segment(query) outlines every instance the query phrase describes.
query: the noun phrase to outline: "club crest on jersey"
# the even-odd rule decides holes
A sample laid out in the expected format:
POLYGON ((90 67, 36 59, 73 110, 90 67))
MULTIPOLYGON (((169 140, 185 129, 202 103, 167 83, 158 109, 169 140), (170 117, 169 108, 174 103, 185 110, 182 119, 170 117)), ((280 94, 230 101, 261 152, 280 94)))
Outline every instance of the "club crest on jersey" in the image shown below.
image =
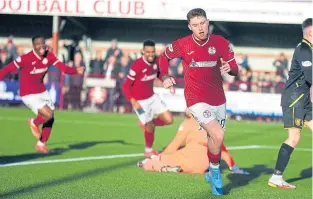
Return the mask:
POLYGON ((210 55, 214 55, 216 52, 216 48, 211 46, 211 47, 208 48, 208 52, 210 55))
POLYGON ((158 69, 157 68, 157 64, 154 64, 153 67, 154 70, 158 69))
POLYGON ((42 62, 45 66, 48 62, 47 58, 44 58, 42 62))

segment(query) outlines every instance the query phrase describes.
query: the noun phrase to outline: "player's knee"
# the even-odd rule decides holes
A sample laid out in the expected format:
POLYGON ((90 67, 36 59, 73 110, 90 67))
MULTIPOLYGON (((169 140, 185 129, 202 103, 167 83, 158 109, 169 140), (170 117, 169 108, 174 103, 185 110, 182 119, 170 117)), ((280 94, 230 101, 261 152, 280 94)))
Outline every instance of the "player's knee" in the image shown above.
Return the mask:
POLYGON ((224 134, 219 134, 215 136, 215 140, 218 145, 221 145, 223 142, 224 138, 224 134))
POLYGON ((213 134, 210 134, 210 136, 215 144, 218 145, 222 145, 224 138, 224 133, 217 133, 217 132, 213 134))
POLYGON ((146 130, 150 132, 154 132, 154 127, 153 122, 149 122, 144 126, 146 126, 146 130))
POLYGON ((164 121, 166 125, 168 125, 173 124, 174 120, 172 116, 169 117, 164 121))
POLYGON ((54 118, 53 112, 48 112, 45 116, 46 120, 48 121, 53 119, 54 120, 53 116, 54 118))

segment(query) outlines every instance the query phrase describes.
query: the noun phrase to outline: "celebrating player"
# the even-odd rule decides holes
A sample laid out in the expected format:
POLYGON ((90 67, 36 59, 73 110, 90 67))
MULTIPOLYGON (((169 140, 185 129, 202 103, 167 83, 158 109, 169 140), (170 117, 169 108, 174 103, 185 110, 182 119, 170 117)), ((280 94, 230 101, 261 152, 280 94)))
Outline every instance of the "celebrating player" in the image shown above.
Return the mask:
POLYGON ((212 185, 212 190, 217 190, 217 192, 211 192, 216 195, 223 195, 222 188, 223 185, 219 167, 219 163, 221 158, 221 147, 224 139, 225 117, 225 105, 226 101, 222 81, 222 75, 227 73, 234 76, 238 75, 238 66, 235 60, 233 51, 229 42, 221 36, 217 35, 209 34, 208 28, 209 22, 203 9, 197 8, 189 11, 187 15, 188 25, 193 34, 177 40, 167 47, 165 51, 159 58, 159 64, 164 87, 169 88, 172 93, 176 92, 174 86, 175 81, 172 77, 168 76, 168 60, 179 57, 182 59, 184 74, 185 86, 184 91, 187 107, 195 118, 208 134, 209 141, 208 148, 208 153, 210 161, 209 172, 206 173, 206 178, 212 185))
POLYGON ((43 79, 48 70, 48 66, 54 65, 67 74, 83 74, 85 69, 84 67, 80 67, 74 68, 68 67, 57 59, 53 53, 49 51, 45 43, 45 39, 41 36, 35 36, 32 38, 33 50, 26 54, 19 57, 4 68, 0 70, 0 80, 3 80, 6 74, 14 72, 19 69, 20 75, 20 95, 24 104, 30 108, 37 116, 28 120, 29 125, 33 134, 38 140, 34 148, 39 152, 48 153, 48 149, 46 143, 50 135, 54 121, 54 105, 49 95, 43 82, 43 79), (42 131, 38 128, 42 124, 42 131))
MULTIPOLYGON (((208 144, 207 133, 203 129, 199 129, 198 123, 187 110, 185 119, 180 125, 175 137, 162 153, 150 159, 146 159, 138 163, 138 167, 143 167, 146 171, 167 172, 177 172, 192 173, 196 173, 200 174, 205 173, 209 165, 209 160, 207 156, 208 144)), ((240 169, 236 164, 231 155, 223 144, 222 147, 222 157, 225 161, 232 173, 237 174, 248 174, 248 172, 243 169, 240 169)))
POLYGON ((153 84, 159 73, 159 68, 156 63, 155 48, 155 43, 150 40, 146 40, 143 44, 143 56, 135 61, 132 65, 126 80, 123 86, 123 91, 128 100, 130 101, 139 119, 141 124, 144 125, 145 149, 144 156, 147 157, 158 154, 157 151, 152 148, 154 139, 155 126, 162 126, 171 124, 173 121, 173 117, 159 97, 154 93, 153 88, 153 84), (158 118, 154 119, 155 115, 158 118))
POLYGON ((296 188, 295 186, 288 183, 284 180, 282 176, 289 161, 291 155, 294 149, 300 140, 302 127, 306 126, 312 131, 313 127, 312 118, 312 98, 310 98, 310 91, 312 84, 312 18, 308 18, 302 23, 303 35, 303 40, 295 49, 289 73, 289 77, 286 83, 285 88, 282 94, 281 101, 283 116, 284 128, 288 130, 288 138, 282 145, 279 151, 277 160, 274 172, 268 183, 269 187, 282 188, 296 188))

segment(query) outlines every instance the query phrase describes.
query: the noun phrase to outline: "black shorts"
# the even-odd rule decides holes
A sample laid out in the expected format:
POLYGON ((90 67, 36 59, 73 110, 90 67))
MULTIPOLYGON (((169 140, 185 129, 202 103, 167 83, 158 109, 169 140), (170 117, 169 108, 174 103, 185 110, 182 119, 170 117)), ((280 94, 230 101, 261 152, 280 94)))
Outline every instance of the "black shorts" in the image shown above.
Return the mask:
POLYGON ((303 107, 296 106, 290 107, 282 107, 283 116, 284 128, 288 129, 289 128, 297 128, 302 129, 303 127, 304 122, 313 120, 312 119, 312 105, 311 103, 303 107))

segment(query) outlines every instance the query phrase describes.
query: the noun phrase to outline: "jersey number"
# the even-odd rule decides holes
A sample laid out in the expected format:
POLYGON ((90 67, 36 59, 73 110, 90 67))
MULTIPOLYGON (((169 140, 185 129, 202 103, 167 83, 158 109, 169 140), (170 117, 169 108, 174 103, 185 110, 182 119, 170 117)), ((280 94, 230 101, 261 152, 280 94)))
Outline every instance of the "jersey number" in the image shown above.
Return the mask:
POLYGON ((222 128, 226 127, 225 126, 225 121, 227 120, 223 119, 221 120, 219 120, 219 122, 222 128))

